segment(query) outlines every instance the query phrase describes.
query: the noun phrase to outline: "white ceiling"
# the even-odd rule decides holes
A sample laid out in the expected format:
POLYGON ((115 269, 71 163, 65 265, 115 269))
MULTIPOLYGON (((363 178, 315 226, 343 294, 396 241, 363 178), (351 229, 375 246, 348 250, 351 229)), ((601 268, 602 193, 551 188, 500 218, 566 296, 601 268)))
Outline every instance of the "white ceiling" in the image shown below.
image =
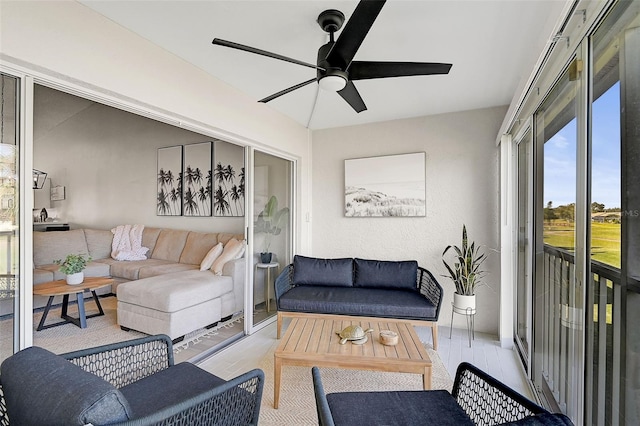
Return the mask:
MULTIPOLYGON (((355 60, 428 62, 453 63, 449 75, 422 76, 368 80, 354 82, 369 110, 358 114, 337 94, 318 90, 315 83, 271 101, 264 107, 273 108, 312 129, 329 128, 510 104, 519 85, 528 78, 538 58, 550 39, 552 31, 565 6, 565 0, 438 1, 428 0, 390 0, 384 7, 356 55, 355 60), (309 123, 317 91, 318 95, 315 111, 309 123)), ((312 63, 316 62, 317 49, 329 39, 315 21, 324 9, 339 9, 349 18, 358 1, 277 1, 267 0, 245 1, 110 1, 80 0, 85 5, 245 93, 257 100, 314 77, 316 72, 309 68, 211 44, 212 38, 221 38, 312 63)))

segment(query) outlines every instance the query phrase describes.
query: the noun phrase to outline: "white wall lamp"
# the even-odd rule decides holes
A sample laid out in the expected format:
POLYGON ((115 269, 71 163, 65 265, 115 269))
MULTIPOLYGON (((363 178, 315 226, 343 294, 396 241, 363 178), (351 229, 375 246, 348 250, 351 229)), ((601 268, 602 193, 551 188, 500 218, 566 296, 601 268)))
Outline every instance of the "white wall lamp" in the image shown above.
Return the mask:
POLYGON ((36 169, 32 169, 33 175, 33 189, 42 189, 46 180, 47 174, 47 173, 36 169))

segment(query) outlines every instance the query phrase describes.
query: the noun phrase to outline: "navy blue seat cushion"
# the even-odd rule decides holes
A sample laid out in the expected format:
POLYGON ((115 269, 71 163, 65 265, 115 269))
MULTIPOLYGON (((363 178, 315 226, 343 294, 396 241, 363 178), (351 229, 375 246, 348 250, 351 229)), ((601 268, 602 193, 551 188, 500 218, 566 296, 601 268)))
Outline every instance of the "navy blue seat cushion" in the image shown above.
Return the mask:
POLYGON ((381 317, 404 319, 435 320, 437 308, 431 302, 416 291, 351 287, 305 286, 293 287, 279 298, 279 309, 282 311, 333 314, 381 317))
POLYGON ((354 261, 355 273, 354 286, 358 287, 381 288, 395 288, 411 290, 417 289, 417 273, 418 265, 417 261, 390 261, 368 260, 356 258, 354 261))
POLYGON ((353 284, 353 259, 349 258, 331 259, 314 258, 295 255, 293 263, 293 285, 311 285, 342 286, 351 287, 353 284))
POLYGON ((557 413, 542 413, 535 415, 529 416, 517 421, 504 423, 501 425, 518 426, 573 426, 573 424, 569 418, 566 415, 557 413))
POLYGON ((405 425, 452 425, 461 426, 474 424, 469 417, 459 405, 449 392, 442 390, 428 391, 376 392, 350 392, 327 394, 327 400, 334 422, 336 426, 405 425))
POLYGON ((129 406, 124 396, 113 385, 99 377, 82 369, 65 359, 42 348, 30 347, 11 356, 2 363, 0 373, 8 414, 12 424, 37 425, 83 425, 87 424, 102 425, 125 421, 129 419, 129 406))
POLYGON ((182 362, 119 389, 127 399, 131 408, 131 412, 134 419, 140 418, 155 413, 164 408, 180 403, 226 382, 226 381, 188 362, 182 362))

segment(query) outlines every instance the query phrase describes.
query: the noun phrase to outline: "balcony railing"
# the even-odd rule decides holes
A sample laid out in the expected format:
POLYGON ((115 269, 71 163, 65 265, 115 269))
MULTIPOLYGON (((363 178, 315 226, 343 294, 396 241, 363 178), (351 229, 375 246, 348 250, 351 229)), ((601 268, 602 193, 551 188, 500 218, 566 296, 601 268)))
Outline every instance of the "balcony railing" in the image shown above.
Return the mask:
MULTIPOLYGON (((545 245, 544 250, 543 334, 542 351, 542 371, 546 386, 561 409, 571 416, 579 406, 578 401, 579 393, 584 389, 585 424, 624 424, 620 402, 624 400, 621 384, 621 363, 624 358, 622 351, 624 339, 622 311, 623 297, 621 269, 596 261, 591 261, 589 286, 586 290, 586 309, 582 290, 576 283, 575 257, 571 252, 556 247, 545 245), (585 372, 575 360, 582 356, 580 348, 583 341, 585 345, 585 372)), ((628 277, 625 287, 627 291, 639 292, 640 281, 628 277)))

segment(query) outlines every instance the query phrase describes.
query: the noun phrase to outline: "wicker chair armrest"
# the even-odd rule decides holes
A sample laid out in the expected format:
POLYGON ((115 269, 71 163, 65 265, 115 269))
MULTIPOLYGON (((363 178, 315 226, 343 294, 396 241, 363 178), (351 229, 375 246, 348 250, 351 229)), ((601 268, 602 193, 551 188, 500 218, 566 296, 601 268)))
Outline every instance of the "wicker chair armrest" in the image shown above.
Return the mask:
POLYGON ((9 420, 7 411, 6 402, 4 398, 4 393, 1 382, 0 384, 0 426, 9 426, 9 420))
POLYGON ((319 426, 335 426, 323 386, 320 374, 320 370, 315 365, 312 369, 312 373, 314 392, 318 417, 319 426))
POLYGON ((422 267, 418 267, 417 281, 418 288, 421 294, 431 302, 436 308, 435 318, 430 318, 433 322, 438 320, 443 297, 443 290, 441 286, 430 272, 422 267))
POLYGON ((275 281, 275 296, 277 305, 279 308, 279 298, 293 287, 292 283, 293 281, 293 264, 288 264, 282 271, 278 276, 275 281))
POLYGON ((235 378, 221 385, 195 396, 188 400, 157 412, 145 417, 117 424, 121 426, 180 425, 188 426, 198 424, 234 426, 257 425, 259 416, 262 395, 264 384, 264 372, 259 369, 254 369, 235 378))
POLYGON ((60 355, 71 362, 113 384, 117 389, 170 367, 174 364, 172 342, 167 335, 155 335, 131 340, 67 353, 60 355))
POLYGON ((457 368, 452 394, 462 408, 477 425, 497 425, 503 423, 516 421, 530 415, 548 413, 547 410, 501 382, 469 363, 463 362, 457 368))

